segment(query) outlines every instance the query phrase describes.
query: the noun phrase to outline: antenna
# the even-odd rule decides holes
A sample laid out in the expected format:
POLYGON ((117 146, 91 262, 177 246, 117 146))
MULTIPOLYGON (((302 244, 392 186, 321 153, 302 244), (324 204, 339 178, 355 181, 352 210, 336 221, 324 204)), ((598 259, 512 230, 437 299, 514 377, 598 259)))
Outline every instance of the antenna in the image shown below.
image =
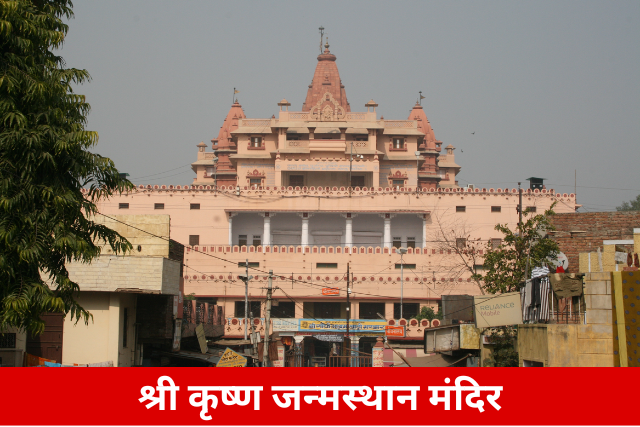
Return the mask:
POLYGON ((324 33, 324 28, 322 25, 319 29, 321 37, 320 42, 320 52, 322 55, 322 45, 324 33))

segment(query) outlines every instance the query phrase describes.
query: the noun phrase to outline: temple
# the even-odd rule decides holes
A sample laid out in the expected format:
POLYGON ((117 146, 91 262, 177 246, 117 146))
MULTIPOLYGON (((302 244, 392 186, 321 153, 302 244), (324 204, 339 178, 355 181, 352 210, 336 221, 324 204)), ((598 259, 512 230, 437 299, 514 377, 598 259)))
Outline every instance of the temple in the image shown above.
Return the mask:
MULTIPOLYGON (((519 193, 515 188, 478 188, 472 185, 460 187, 455 176, 460 172, 451 143, 444 148, 436 137, 422 105, 415 103, 407 119, 389 120, 379 117, 375 100, 361 100, 362 111, 353 112, 337 69, 337 61, 328 44, 317 58, 317 65, 302 108, 294 112, 286 98, 274 104, 277 114, 270 118, 247 118, 239 101, 233 103, 209 151, 204 143, 198 144, 197 161, 191 165, 196 175, 191 185, 137 185, 136 189, 99 203, 99 211, 108 215, 170 214, 171 238, 184 244, 184 294, 194 296, 199 303, 212 305, 225 316, 224 339, 241 343, 246 331, 256 330, 264 335, 264 312, 269 270, 273 271, 273 333, 281 336, 289 351, 309 357, 326 357, 347 333, 342 326, 348 315, 352 322, 349 335, 353 352, 368 352, 387 326, 396 326, 401 333, 387 338, 411 350, 423 348, 424 329, 430 322, 415 318, 424 306, 438 311, 443 295, 481 294, 480 286, 471 275, 482 267, 484 253, 500 244, 502 235, 493 228, 499 223, 514 227, 518 220, 519 193), (245 285, 239 275, 252 276, 247 289, 252 322, 245 322, 245 285)), ((524 190, 521 206, 529 212, 543 212, 555 203, 556 213, 576 211, 575 195, 534 187, 524 190)))
POLYGON ((336 64, 336 56, 331 54, 327 43, 324 53, 320 54, 314 75, 301 111, 290 111, 291 104, 284 98, 278 104, 278 118, 264 119, 247 118, 237 100, 231 107, 216 138, 212 140, 214 153, 206 152, 206 144, 198 144, 198 159, 192 166, 196 174, 193 185, 276 187, 313 187, 394 188, 417 187, 422 189, 457 188, 456 174, 461 170, 455 162, 453 145, 446 146, 446 154, 441 155, 442 142, 437 140, 422 106, 417 102, 406 120, 386 120, 377 116, 376 104, 372 99, 364 105, 366 111, 352 112, 336 64))

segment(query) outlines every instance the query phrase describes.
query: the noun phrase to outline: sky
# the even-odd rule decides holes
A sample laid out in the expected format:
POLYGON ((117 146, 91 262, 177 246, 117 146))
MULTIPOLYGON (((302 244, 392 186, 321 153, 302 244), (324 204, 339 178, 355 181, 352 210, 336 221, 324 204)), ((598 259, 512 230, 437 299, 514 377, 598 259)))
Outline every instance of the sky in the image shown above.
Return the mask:
POLYGON ((87 128, 98 132, 100 139, 94 151, 108 157, 136 184, 190 184, 195 176, 189 165, 196 160, 198 142, 204 141, 210 147, 231 105, 234 87, 239 90, 238 99, 249 118, 271 118, 283 97, 292 102, 291 111, 300 111, 317 62, 320 41, 319 26, 324 27, 353 111, 366 111, 364 104, 371 98, 379 104, 378 113, 391 120, 406 120, 420 90, 425 98, 421 103, 438 139, 456 147, 456 162, 462 167, 458 184, 511 189, 531 176, 547 178, 546 187, 569 193, 577 182, 577 199, 582 211, 608 211, 640 194, 640 4, 636 1, 296 1, 74 1, 74 14, 63 49, 58 52, 70 67, 87 69, 93 80, 77 88, 92 106, 87 128))

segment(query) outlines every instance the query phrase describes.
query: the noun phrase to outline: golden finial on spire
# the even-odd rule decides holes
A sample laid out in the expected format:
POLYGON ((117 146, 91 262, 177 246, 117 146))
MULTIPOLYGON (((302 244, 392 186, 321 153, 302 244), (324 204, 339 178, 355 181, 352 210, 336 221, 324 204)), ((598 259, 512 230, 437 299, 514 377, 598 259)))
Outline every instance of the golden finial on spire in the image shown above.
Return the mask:
POLYGON ((326 36, 325 50, 326 49, 328 50, 329 49, 328 36, 326 36))

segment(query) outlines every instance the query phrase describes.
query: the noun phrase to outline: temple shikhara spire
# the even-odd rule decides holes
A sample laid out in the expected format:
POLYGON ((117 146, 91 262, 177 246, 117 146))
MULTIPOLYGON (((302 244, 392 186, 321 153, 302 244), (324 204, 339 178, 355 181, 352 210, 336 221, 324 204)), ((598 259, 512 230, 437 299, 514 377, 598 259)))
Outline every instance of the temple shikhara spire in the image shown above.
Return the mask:
POLYGON ((239 103, 235 100, 216 138, 212 139, 214 155, 199 147, 198 160, 192 166, 197 175, 193 184, 279 186, 308 186, 329 185, 339 187, 404 188, 415 187, 426 189, 457 188, 456 175, 461 169, 454 161, 453 148, 441 156, 442 142, 437 140, 421 103, 423 98, 422 91, 407 120, 386 120, 377 114, 378 105, 372 100, 364 104, 366 111, 353 113, 338 69, 336 55, 331 52, 328 38, 319 26, 321 52, 317 57, 316 67, 300 112, 290 111, 291 104, 285 100, 277 103, 280 112, 269 119, 247 119, 239 103), (329 159, 335 163, 336 167, 326 169, 328 176, 318 165, 329 159), (292 160, 300 168, 305 164, 306 172, 297 173, 293 167, 292 160), (352 157, 355 152, 359 161, 355 170, 352 157), (343 169, 342 162, 350 162, 349 171, 343 169))

